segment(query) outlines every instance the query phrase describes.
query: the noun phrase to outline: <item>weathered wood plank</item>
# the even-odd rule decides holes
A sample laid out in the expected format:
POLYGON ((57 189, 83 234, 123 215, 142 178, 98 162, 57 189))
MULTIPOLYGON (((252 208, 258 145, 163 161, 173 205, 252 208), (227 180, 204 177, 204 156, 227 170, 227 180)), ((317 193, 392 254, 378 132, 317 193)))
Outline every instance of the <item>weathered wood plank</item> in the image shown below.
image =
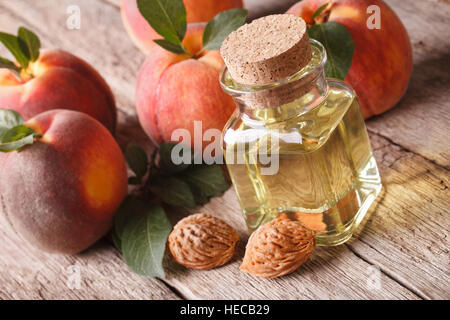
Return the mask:
POLYGON ((359 232, 359 238, 348 243, 349 247, 357 254, 369 262, 378 266, 386 273, 422 297, 432 299, 450 299, 450 264, 449 255, 450 241, 448 237, 450 233, 449 220, 450 181, 448 171, 427 161, 421 157, 391 144, 385 139, 375 135, 371 135, 371 140, 382 178, 384 188, 377 206, 372 208, 372 213, 368 219, 364 229, 359 232))
POLYGON ((179 299, 171 290, 159 280, 143 278, 131 272, 123 261, 119 253, 112 248, 108 242, 101 241, 86 252, 75 256, 70 256, 46 254, 32 247, 13 233, 4 219, 0 216, 0 238, 2 243, 0 247, 0 299, 136 299, 179 299))

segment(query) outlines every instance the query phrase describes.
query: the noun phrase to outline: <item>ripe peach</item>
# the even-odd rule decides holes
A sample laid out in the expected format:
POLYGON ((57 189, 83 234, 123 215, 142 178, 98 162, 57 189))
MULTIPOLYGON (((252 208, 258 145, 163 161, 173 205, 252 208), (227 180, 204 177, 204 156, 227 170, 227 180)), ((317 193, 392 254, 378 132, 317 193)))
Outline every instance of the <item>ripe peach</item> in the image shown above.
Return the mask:
POLYGON ((27 121, 26 125, 34 129, 42 136, 33 144, 25 147, 21 151, 0 154, 0 210, 18 234, 40 249, 50 252, 74 254, 84 250, 106 234, 112 225, 114 214, 127 192, 127 172, 124 158, 119 147, 107 129, 96 120, 83 113, 65 110, 53 110, 41 114, 27 121))
POLYGON ((110 132, 114 133, 116 122, 116 109, 113 94, 105 81, 95 69, 83 60, 67 52, 60 50, 43 51, 38 60, 29 67, 30 76, 21 82, 16 79, 10 71, 4 70, 0 71, 0 107, 17 111, 27 120, 40 113, 53 109, 68 109, 83 112, 93 117, 102 123, 110 132))
MULTIPOLYGON (((382 0, 333 0, 330 14, 328 20, 340 23, 347 27, 354 41, 354 53, 352 65, 345 80, 354 88, 359 98, 364 119, 374 115, 383 113, 396 105, 406 91, 412 71, 412 51, 410 39, 404 26, 393 10, 382 0), (374 12, 367 13, 367 8, 373 5, 380 7, 380 29, 368 29, 367 20, 374 12)), ((321 6, 331 1, 327 0, 304 0, 291 7, 287 12, 300 16, 308 23, 313 23, 312 14, 321 6)))
MULTIPOLYGON (((121 14, 124 25, 128 33, 134 42, 143 52, 148 53, 152 45, 154 39, 163 38, 157 34, 139 12, 137 4, 137 0, 121 0, 121 14)), ((184 0, 187 14, 187 23, 205 22, 209 21, 219 12, 234 8, 242 8, 243 4, 242 0, 184 0)))
MULTIPOLYGON (((218 51, 206 51, 197 59, 191 58, 185 54, 177 54, 171 53, 155 44, 151 44, 152 53, 148 56, 141 69, 137 80, 136 99, 136 107, 141 125, 152 140, 156 143, 160 143, 164 141, 170 141, 172 133, 175 129, 187 129, 194 138, 194 120, 201 121, 203 132, 211 128, 222 129, 236 107, 231 97, 222 91, 218 80, 220 71, 224 63, 218 51)), ((202 47, 202 36, 204 28, 202 24, 190 24, 183 44, 190 53, 197 53, 202 47)))

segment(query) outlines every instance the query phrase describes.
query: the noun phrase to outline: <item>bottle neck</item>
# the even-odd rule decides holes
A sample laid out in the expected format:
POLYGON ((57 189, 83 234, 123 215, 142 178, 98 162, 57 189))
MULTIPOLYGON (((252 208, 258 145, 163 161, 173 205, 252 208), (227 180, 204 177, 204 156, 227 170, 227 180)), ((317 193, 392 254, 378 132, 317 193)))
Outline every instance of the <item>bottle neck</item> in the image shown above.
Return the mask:
POLYGON ((220 78, 222 88, 233 97, 239 108, 244 120, 255 121, 261 121, 268 123, 283 121, 309 111, 322 102, 328 94, 328 84, 325 76, 324 69, 326 62, 326 52, 323 46, 318 42, 314 40, 310 40, 312 51, 312 57, 307 65, 296 73, 279 81, 262 85, 246 85, 240 84, 232 79, 226 68, 222 71, 221 80, 220 78))
POLYGON ((305 113, 312 109, 323 101, 328 94, 328 84, 322 67, 302 78, 281 85, 277 87, 272 88, 272 94, 266 97, 258 97, 257 92, 233 97, 238 106, 240 112, 244 119, 261 121, 265 123, 272 123, 281 121, 285 121, 300 114, 305 113))

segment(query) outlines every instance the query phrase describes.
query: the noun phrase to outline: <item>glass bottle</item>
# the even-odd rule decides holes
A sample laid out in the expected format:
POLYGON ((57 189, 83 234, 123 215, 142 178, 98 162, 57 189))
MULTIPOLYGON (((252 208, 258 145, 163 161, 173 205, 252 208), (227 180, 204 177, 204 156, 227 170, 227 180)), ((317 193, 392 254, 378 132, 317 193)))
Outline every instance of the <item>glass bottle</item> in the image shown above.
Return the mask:
POLYGON ((324 69, 327 58, 325 49, 318 41, 310 40, 312 57, 307 65, 293 75, 278 81, 261 85, 242 85, 233 80, 226 67, 222 72, 220 81, 223 89, 233 97, 238 107, 224 129, 222 139, 226 163, 249 230, 253 231, 266 222, 276 218, 287 218, 300 220, 307 227, 317 232, 317 245, 338 245, 348 240, 381 190, 381 181, 357 98, 354 91, 343 81, 325 78, 324 69))

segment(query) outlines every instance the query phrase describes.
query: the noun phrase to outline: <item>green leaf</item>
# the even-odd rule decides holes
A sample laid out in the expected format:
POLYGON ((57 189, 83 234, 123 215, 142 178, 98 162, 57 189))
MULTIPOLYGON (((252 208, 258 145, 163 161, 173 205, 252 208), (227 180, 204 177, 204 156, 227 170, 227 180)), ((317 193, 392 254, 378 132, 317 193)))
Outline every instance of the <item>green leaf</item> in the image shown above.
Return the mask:
POLYGON ((119 210, 120 218, 116 220, 116 231, 120 241, 120 246, 125 260, 132 271, 143 276, 156 277, 165 277, 162 263, 166 247, 167 239, 172 227, 163 209, 158 206, 152 206, 134 197, 128 197, 119 210))
POLYGON ((19 150, 26 145, 32 144, 37 133, 32 129, 24 125, 24 121, 22 117, 18 112, 11 110, 4 109, 0 109, 0 152, 8 152, 16 150, 20 151, 19 150))
POLYGON ((29 63, 29 59, 27 57, 22 51, 19 41, 19 38, 13 35, 2 32, 0 32, 0 42, 2 42, 4 46, 8 49, 15 58, 20 65, 24 68, 27 68, 29 63))
POLYGON ((174 44, 180 44, 183 39, 186 32, 186 28, 187 24, 186 19, 186 10, 182 0, 137 0, 138 7, 141 14, 149 23, 154 30, 168 41, 174 44))
POLYGON ((19 45, 22 51, 30 61, 34 62, 38 59, 41 46, 40 40, 37 35, 28 29, 23 27, 19 27, 18 31, 19 45))
POLYGON ((21 68, 17 66, 11 61, 8 59, 1 57, 0 58, 0 68, 4 68, 9 69, 18 77, 20 77, 20 74, 21 68))
POLYGON ((185 170, 193 162, 193 158, 192 151, 190 147, 183 145, 179 145, 183 147, 180 153, 180 157, 183 157, 186 151, 189 155, 190 163, 186 163, 176 164, 172 161, 172 150, 179 144, 169 142, 165 142, 160 145, 159 152, 159 160, 158 165, 161 170, 165 173, 171 174, 181 172, 185 170))
POLYGON ((22 124, 14 127, 5 132, 0 139, 0 143, 7 143, 19 140, 29 135, 32 135, 36 133, 33 129, 26 126, 22 124))
POLYGON ((321 6, 313 13, 312 18, 313 19, 320 15, 324 10, 328 7, 329 3, 325 3, 325 4, 321 6))
POLYGON ((244 24, 246 20, 248 12, 246 9, 236 8, 221 12, 214 17, 207 25, 204 31, 203 38, 203 49, 208 50, 216 50, 220 49, 221 44, 230 33, 238 28, 244 24))
POLYGON ((164 39, 157 39, 153 41, 163 48, 171 52, 178 54, 187 53, 184 47, 180 44, 174 44, 164 39))
POLYGON ((0 109, 0 140, 1 138, 5 132, 14 127, 20 125, 24 123, 24 121, 21 115, 17 112, 13 110, 4 109, 0 109))
POLYGON ((207 165, 203 164, 201 165, 194 165, 180 175, 180 178, 191 186, 195 186, 199 190, 208 197, 219 196, 223 194, 230 187, 229 183, 225 180, 221 166, 216 164, 212 165, 207 165))
POLYGON ((119 239, 122 238, 125 227, 128 220, 133 219, 131 216, 138 215, 145 211, 146 206, 146 202, 138 201, 135 196, 128 195, 122 202, 120 206, 115 215, 114 230, 119 239))
POLYGON ((195 201, 197 205, 203 205, 209 202, 209 198, 201 189, 194 185, 190 184, 190 187, 194 196, 195 201))
POLYGON ((148 158, 146 152, 142 148, 135 144, 129 144, 126 149, 125 153, 125 157, 130 168, 136 175, 137 182, 140 182, 147 172, 148 168, 148 158))
POLYGON ((25 146, 33 143, 36 132, 32 129, 24 125, 19 125, 10 129, 4 133, 0 139, 0 152, 8 152, 17 150, 18 151, 25 146))
POLYGON ((177 178, 164 176, 156 178, 150 182, 149 188, 151 192, 157 196, 164 202, 171 205, 175 206, 179 206, 189 208, 194 208, 196 205, 195 199, 191 189, 187 183, 177 178))
POLYGON ((316 24, 310 27, 308 31, 310 38, 317 40, 323 44, 326 50, 328 58, 325 68, 325 73, 327 77, 335 78, 344 80, 351 66, 353 57, 354 47, 353 39, 346 27, 339 23, 330 21, 322 24, 316 24))

